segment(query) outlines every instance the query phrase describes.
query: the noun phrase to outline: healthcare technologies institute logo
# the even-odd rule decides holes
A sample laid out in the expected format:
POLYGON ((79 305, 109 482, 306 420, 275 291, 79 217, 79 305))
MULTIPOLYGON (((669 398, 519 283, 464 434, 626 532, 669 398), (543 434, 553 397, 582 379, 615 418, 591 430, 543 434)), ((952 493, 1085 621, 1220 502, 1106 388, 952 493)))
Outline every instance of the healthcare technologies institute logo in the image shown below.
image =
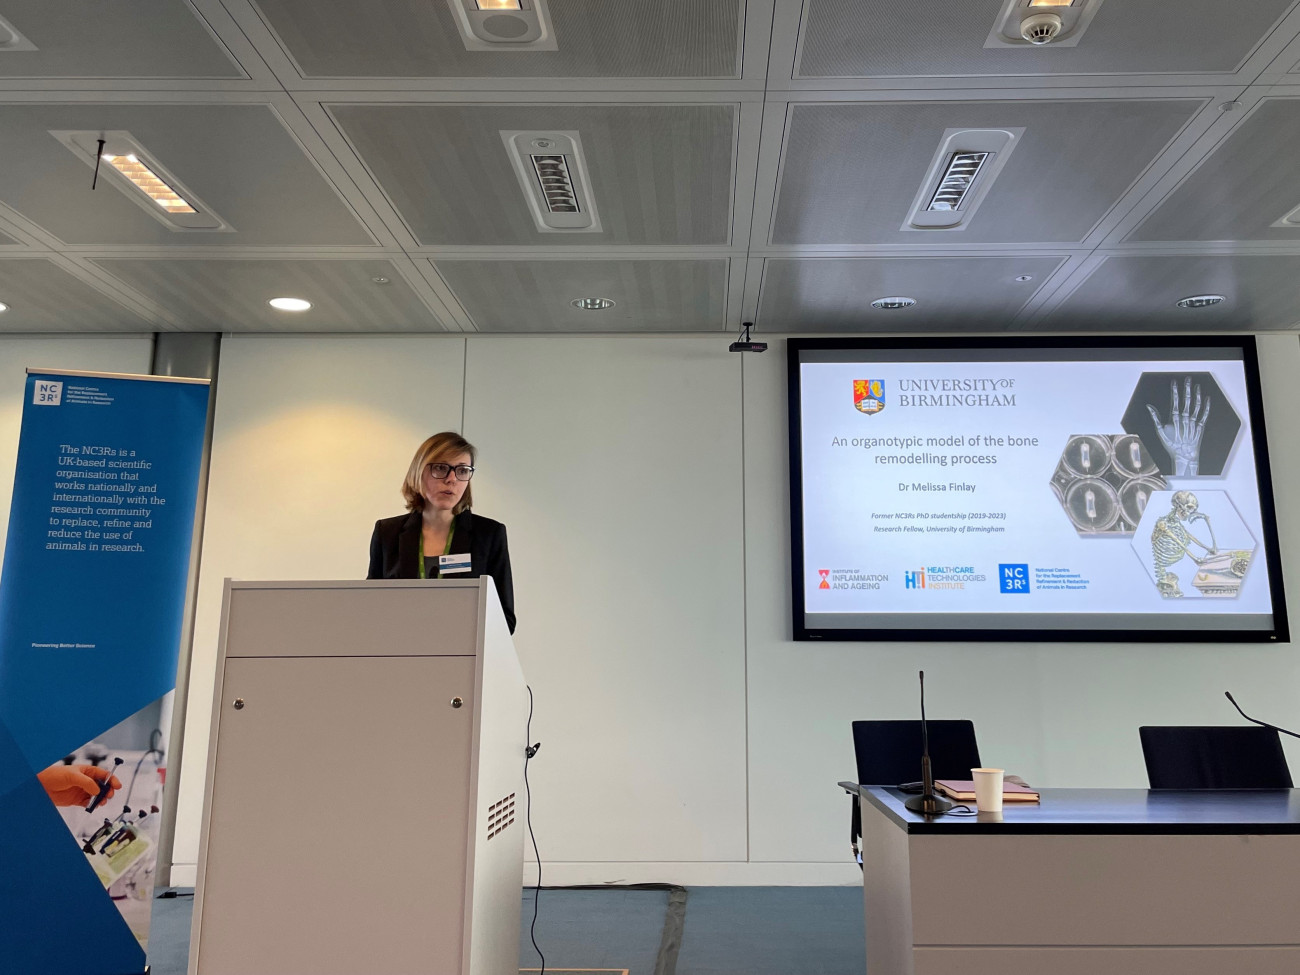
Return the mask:
POLYGON ((967 589, 967 584, 984 583, 987 578, 985 574, 978 572, 970 565, 927 565, 914 570, 904 571, 903 578, 905 589, 926 590, 930 592, 967 589))
POLYGON ((853 387, 854 404, 857 410, 868 415, 874 415, 884 410, 886 404, 883 380, 873 379, 854 380, 853 387))

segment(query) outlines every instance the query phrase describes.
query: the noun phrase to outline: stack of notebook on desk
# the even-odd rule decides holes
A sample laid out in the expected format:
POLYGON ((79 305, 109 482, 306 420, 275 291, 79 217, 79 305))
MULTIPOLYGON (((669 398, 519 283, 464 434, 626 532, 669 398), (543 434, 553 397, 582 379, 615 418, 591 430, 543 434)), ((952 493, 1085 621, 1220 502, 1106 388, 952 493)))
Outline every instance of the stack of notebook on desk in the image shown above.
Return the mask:
MULTIPOLYGON (((934 784, 937 792, 957 801, 968 802, 975 800, 974 781, 969 780, 937 779, 934 784)), ((1005 779, 1003 785, 1003 802, 1037 802, 1040 798, 1039 793, 1027 787, 1005 779)))

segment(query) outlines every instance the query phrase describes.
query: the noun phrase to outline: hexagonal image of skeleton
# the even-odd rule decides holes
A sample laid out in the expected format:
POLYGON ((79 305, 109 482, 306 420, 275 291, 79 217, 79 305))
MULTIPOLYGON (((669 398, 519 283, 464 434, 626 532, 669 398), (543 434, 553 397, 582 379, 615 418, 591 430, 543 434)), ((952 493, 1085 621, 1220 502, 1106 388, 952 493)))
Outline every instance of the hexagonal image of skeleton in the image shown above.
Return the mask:
POLYGON ((1136 384, 1120 424, 1125 432, 1138 436, 1151 453, 1160 472, 1169 477, 1218 476, 1223 473, 1242 425, 1239 415, 1211 372, 1144 372, 1136 384))
POLYGON ((1073 434, 1065 444, 1050 484, 1064 512, 1080 535, 1128 535, 1134 533, 1152 495, 1168 487, 1155 461, 1137 436, 1123 433, 1103 434, 1073 434))
POLYGON ((1234 598, 1238 595, 1255 554, 1257 543, 1226 491, 1178 490, 1151 494, 1131 545, 1159 593, 1166 598, 1234 598))

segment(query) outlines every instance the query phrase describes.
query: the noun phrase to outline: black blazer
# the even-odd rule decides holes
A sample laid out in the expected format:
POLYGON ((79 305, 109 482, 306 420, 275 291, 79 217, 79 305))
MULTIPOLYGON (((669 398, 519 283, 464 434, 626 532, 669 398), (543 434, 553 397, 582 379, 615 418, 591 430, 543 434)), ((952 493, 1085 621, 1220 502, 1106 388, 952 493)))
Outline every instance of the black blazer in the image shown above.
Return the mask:
MULTIPOLYGON (((453 553, 469 552, 471 559, 471 572, 454 574, 451 578, 477 578, 487 574, 493 578, 509 631, 514 634, 516 622, 514 610, 512 578, 505 527, 502 523, 474 514, 467 510, 455 517, 452 542, 453 553)), ((418 556, 422 525, 421 512, 415 511, 408 514, 377 520, 371 541, 368 579, 418 579, 418 556)))

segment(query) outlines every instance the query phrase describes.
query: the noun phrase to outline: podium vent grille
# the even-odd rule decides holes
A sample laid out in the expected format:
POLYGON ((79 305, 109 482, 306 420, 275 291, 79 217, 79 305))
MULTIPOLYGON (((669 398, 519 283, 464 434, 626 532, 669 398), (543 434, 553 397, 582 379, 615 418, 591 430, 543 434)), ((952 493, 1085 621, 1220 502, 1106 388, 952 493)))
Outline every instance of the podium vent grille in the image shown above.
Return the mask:
POLYGON ((515 822, 515 792, 489 806, 487 818, 487 840, 492 839, 501 833, 515 822))

